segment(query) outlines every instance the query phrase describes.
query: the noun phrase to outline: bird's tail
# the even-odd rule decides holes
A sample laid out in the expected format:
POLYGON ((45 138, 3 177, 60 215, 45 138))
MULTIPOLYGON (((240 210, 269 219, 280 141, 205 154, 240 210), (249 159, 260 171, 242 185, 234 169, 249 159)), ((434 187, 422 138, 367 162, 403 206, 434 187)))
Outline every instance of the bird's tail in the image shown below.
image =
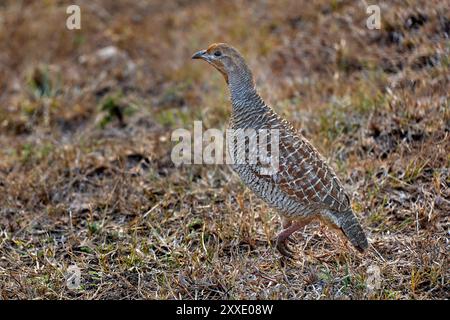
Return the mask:
POLYGON ((342 231, 347 237, 354 247, 360 252, 364 252, 368 247, 368 242, 365 234, 355 215, 350 208, 348 211, 338 214, 338 218, 340 227, 342 231))

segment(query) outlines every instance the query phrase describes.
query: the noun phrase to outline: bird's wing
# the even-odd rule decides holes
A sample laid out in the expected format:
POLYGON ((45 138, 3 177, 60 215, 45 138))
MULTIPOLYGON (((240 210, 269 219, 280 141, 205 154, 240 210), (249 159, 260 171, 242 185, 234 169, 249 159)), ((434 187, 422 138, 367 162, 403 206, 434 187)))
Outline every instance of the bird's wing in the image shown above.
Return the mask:
POLYGON ((280 136, 279 165, 279 170, 277 174, 278 185, 281 190, 305 206, 312 206, 324 209, 329 209, 337 213, 347 211, 350 207, 350 201, 342 185, 333 170, 326 162, 326 161, 320 154, 301 134, 296 132, 287 122, 282 121, 282 132, 280 136))

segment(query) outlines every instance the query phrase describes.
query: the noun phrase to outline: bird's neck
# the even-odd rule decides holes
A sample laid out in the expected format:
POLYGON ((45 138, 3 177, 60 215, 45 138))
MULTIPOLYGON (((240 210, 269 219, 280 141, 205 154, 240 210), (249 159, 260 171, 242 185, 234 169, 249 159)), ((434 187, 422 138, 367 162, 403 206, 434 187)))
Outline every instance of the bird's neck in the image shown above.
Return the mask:
POLYGON ((233 110, 233 114, 236 115, 247 113, 253 113, 264 112, 268 108, 258 93, 256 89, 254 81, 251 72, 245 73, 237 73, 229 75, 228 82, 233 110))

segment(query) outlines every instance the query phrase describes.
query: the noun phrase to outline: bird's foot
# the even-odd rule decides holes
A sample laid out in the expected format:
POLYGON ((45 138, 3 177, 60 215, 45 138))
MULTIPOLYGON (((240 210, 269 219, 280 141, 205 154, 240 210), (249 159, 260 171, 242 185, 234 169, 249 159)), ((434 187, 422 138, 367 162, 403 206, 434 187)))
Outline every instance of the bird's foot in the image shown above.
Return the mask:
POLYGON ((293 258, 293 251, 287 244, 287 242, 293 242, 293 240, 289 237, 284 237, 278 236, 276 240, 276 246, 278 251, 284 256, 291 259, 293 258))
POLYGON ((288 224, 286 228, 281 231, 278 235, 276 239, 276 246, 279 252, 284 256, 292 259, 293 257, 293 250, 288 247, 287 242, 295 243, 293 239, 291 237, 292 233, 293 233, 303 227, 306 224, 303 222, 295 222, 288 224))

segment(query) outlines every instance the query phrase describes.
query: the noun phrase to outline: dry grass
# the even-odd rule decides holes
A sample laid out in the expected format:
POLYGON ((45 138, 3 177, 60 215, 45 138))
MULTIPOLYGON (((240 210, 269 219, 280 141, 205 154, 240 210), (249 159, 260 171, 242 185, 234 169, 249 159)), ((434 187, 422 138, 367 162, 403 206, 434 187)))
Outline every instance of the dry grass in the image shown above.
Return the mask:
POLYGON ((380 1, 383 23, 380 31, 365 29, 365 6, 363 1, 270 1, 260 4, 248 1, 76 1, 82 6, 82 31, 65 30, 67 1, 10 1, 0 3, 0 299, 109 299, 113 298, 264 299, 446 299, 449 292, 448 244, 449 240, 450 183, 449 38, 450 19, 444 1, 380 1), (252 66, 262 95, 277 111, 291 120, 330 160, 353 197, 353 206, 369 235, 373 249, 363 257, 351 249, 332 232, 319 225, 312 225, 296 235, 298 258, 294 261, 281 260, 270 242, 280 228, 278 216, 250 192, 226 166, 185 166, 176 168, 170 160, 172 130, 180 127, 191 128, 194 120, 203 120, 205 127, 224 127, 229 111, 226 88, 219 74, 205 64, 190 62, 190 54, 216 41, 228 42, 239 48, 252 66), (71 264, 82 270, 82 288, 69 291, 64 275, 71 264), (380 270, 380 284, 372 289, 367 283, 373 269, 380 270), (111 45, 117 49, 113 57, 102 59, 97 50, 111 45))

